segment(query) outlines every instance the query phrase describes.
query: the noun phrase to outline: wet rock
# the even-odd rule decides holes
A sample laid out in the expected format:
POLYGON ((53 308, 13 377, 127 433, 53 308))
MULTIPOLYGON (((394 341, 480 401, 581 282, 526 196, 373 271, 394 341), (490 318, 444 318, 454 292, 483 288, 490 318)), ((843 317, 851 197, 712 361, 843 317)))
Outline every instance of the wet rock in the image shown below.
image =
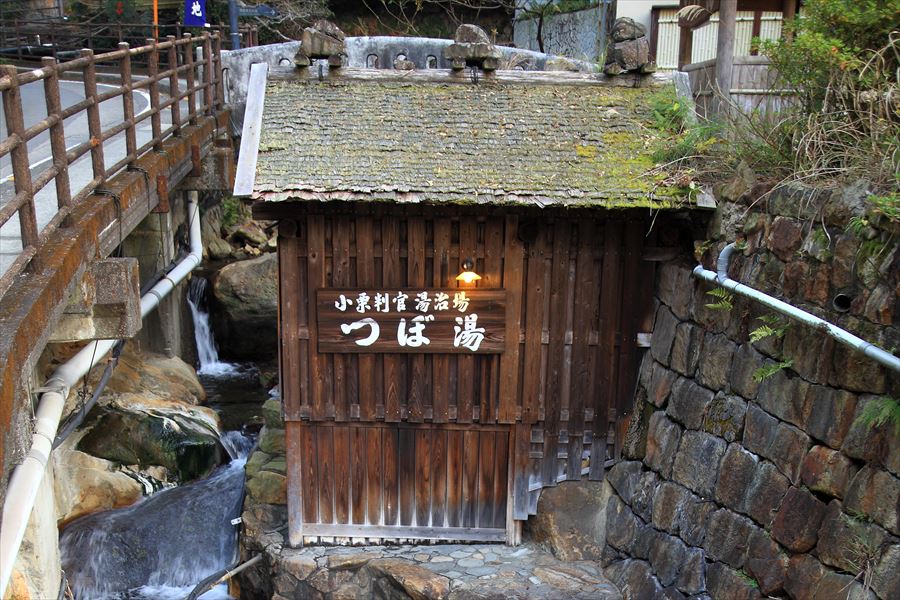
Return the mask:
POLYGON ((58 520, 63 523, 67 523, 79 517, 96 512, 131 505, 142 497, 144 489, 135 479, 117 470, 114 463, 75 450, 74 446, 81 434, 77 433, 65 443, 55 450, 51 456, 54 484, 54 496, 58 520))
POLYGON ((689 431, 684 432, 672 469, 672 479, 702 496, 708 497, 712 496, 719 469, 719 463, 726 449, 726 443, 721 439, 703 432, 689 431))
POLYGON ((643 400, 646 391, 641 386, 636 390, 635 409, 631 416, 622 449, 623 458, 643 460, 646 455, 646 450, 650 417, 654 412, 653 405, 643 400))
POLYGON ((720 509, 711 515, 708 528, 703 545, 710 559, 724 562, 737 569, 742 568, 749 545, 751 534, 758 529, 748 518, 741 516, 727 509, 720 509))
POLYGON ((767 532, 757 529, 751 535, 748 551, 744 564, 745 571, 756 580, 762 593, 770 596, 778 594, 782 591, 787 571, 789 558, 772 539, 767 532))
POLYGON ((223 358, 244 358, 257 360, 274 356, 277 349, 277 254, 267 254, 258 258, 232 263, 222 268, 216 276, 213 290, 215 301, 212 317, 219 342, 219 350, 223 358))
POLYGON ((814 593, 825 574, 826 570, 821 563, 809 554, 796 554, 789 559, 784 588, 794 600, 814 600, 814 593))
POLYGON ((726 395, 720 391, 708 405, 702 427, 704 431, 723 438, 729 442, 733 442, 741 438, 744 426, 744 420, 747 409, 747 402, 738 396, 726 395))
POLYGON ((674 423, 668 419, 663 411, 656 411, 650 417, 644 463, 652 469, 660 473, 664 478, 671 475, 672 466, 681 438, 681 429, 674 423))
POLYGON ((818 530, 824 517, 825 505, 808 492, 792 487, 787 492, 777 513, 772 526, 772 535, 780 543, 793 552, 806 552, 814 547, 818 539, 818 530))
POLYGON ((900 476, 900 435, 890 423, 875 427, 865 421, 862 417, 870 403, 880 400, 874 396, 862 396, 857 404, 856 411, 850 427, 842 445, 841 451, 852 458, 863 460, 882 466, 895 475, 900 476))
POLYGON ((735 353, 729 378, 731 389, 745 399, 752 400, 756 398, 759 385, 753 378, 753 374, 764 364, 764 356, 755 349, 748 343, 740 346, 735 353))
POLYGON ((795 253, 799 249, 802 239, 802 229, 799 223, 795 219, 779 216, 774 219, 766 241, 768 249, 782 260, 787 261, 793 258, 795 253))
POLYGON ((772 460, 785 475, 793 482, 798 481, 800 466, 810 444, 809 437, 798 428, 780 422, 752 404, 748 408, 745 424, 743 443, 748 450, 772 460))
POLYGON ((684 322, 678 324, 673 342, 670 359, 670 367, 682 375, 692 377, 697 369, 699 361, 704 336, 701 328, 690 323, 684 322))
POLYGON ((715 499, 722 504, 738 512, 746 512, 746 503, 748 491, 757 471, 758 458, 738 444, 732 443, 728 447, 723 458, 719 476, 715 486, 715 499))
POLYGON ((900 523, 898 523, 898 506, 900 506, 900 479, 885 471, 876 468, 870 465, 865 465, 852 480, 847 491, 844 503, 845 508, 850 511, 867 515, 880 525, 895 535, 900 535, 900 523))
POLYGON ((676 581, 675 586, 682 592, 686 594, 696 594, 706 590, 706 566, 704 554, 702 550, 698 548, 688 548, 686 551, 680 573, 676 581))
POLYGON ((245 465, 245 471, 248 478, 255 476, 271 458, 271 455, 270 455, 258 450, 251 454, 245 465))
POLYGON ((719 334, 707 333, 703 343, 703 359, 700 363, 697 374, 697 381, 702 385, 708 388, 717 390, 725 388, 728 382, 728 375, 731 368, 732 358, 738 347, 724 335, 719 334))
POLYGON ((713 392, 696 384, 693 380, 685 378, 679 378, 673 385, 666 413, 669 417, 690 429, 699 429, 703 421, 707 407, 713 398, 713 392))
POLYGON ((692 299, 693 283, 691 276, 691 268, 678 262, 669 261, 664 263, 660 266, 657 284, 657 294, 660 300, 669 307, 678 319, 685 320, 690 319, 690 307, 692 299))
POLYGON ((678 576, 686 557, 687 548, 683 542, 676 537, 664 535, 659 535, 650 550, 649 560, 660 582, 664 586, 672 585, 678 576))
POLYGON ((259 443, 259 449, 271 455, 285 455, 285 433, 283 429, 276 429, 265 426, 260 434, 259 443))
POLYGON ((121 464, 145 467, 159 465, 176 474, 179 481, 189 481, 206 475, 222 462, 225 455, 218 438, 218 418, 212 410, 203 407, 187 406, 182 403, 138 396, 134 394, 120 394, 115 401, 108 404, 101 409, 102 414, 95 425, 81 439, 77 447, 80 451, 121 464))
POLYGON ((781 503, 790 486, 789 480, 770 462, 762 461, 758 466, 745 497, 745 512, 757 522, 766 527, 770 526, 781 503))
POLYGON ((643 470, 643 466, 641 462, 637 461, 620 461, 613 465, 606 475, 606 479, 625 502, 630 505, 634 491, 640 480, 643 470))
POLYGON ((693 495, 685 503, 683 507, 679 524, 679 530, 681 538, 688 544, 692 546, 699 546, 703 544, 708 527, 709 519, 718 507, 714 502, 704 501, 693 495))
POLYGON ((287 478, 283 475, 274 472, 262 470, 253 477, 247 481, 246 486, 247 492, 253 501, 266 504, 286 504, 287 500, 287 478))
POLYGON ((880 598, 884 599, 900 597, 900 544, 895 543, 886 548, 875 570, 872 582, 872 588, 880 598))
POLYGON ((445 577, 437 574, 425 568, 403 560, 391 559, 377 559, 369 562, 367 567, 377 576, 382 576, 391 582, 398 590, 403 592, 414 600, 441 600, 447 597, 450 591, 449 580, 445 577))
POLYGON ((782 370, 769 377, 760 384, 757 396, 757 403, 770 414, 801 427, 805 427, 806 421, 810 414, 810 402, 812 397, 809 393, 810 385, 799 377, 789 376, 787 371, 782 370))
POLYGON ((626 553, 630 552, 634 544, 637 530, 641 524, 630 508, 621 501, 617 496, 613 495, 608 500, 606 521, 607 527, 606 542, 613 547, 626 553))
POLYGON ((850 481, 858 470, 845 455, 824 446, 814 446, 806 456, 801 467, 801 482, 814 492, 819 492, 838 498, 843 498, 850 481))
POLYGON ((640 600, 659 597, 662 592, 662 587, 659 581, 653 574, 650 566, 646 561, 629 559, 611 565, 607 570, 607 574, 622 592, 623 597, 627 600, 640 600))
POLYGON ((652 471, 644 471, 633 493, 631 506, 634 512, 646 522, 651 520, 652 507, 659 479, 658 475, 652 471))
POLYGON ((651 359, 652 366, 650 368, 650 379, 647 391, 648 396, 647 400, 656 407, 661 407, 665 405, 668 399, 673 385, 677 379, 677 375, 651 359))
POLYGON ((756 600, 761 598, 756 582, 748 577, 721 563, 713 562, 707 568, 707 577, 708 591, 712 597, 733 600, 756 600))
POLYGON ((811 386, 808 393, 809 413, 803 424, 804 430, 813 437, 822 441, 831 447, 836 449, 840 448, 847 433, 852 425, 857 403, 857 396, 849 392, 821 386, 811 386))
POLYGON ((242 245, 246 243, 252 246, 264 246, 268 241, 268 235, 255 221, 247 221, 238 224, 232 227, 227 240, 233 244, 242 245))
POLYGON ((841 574, 826 570, 824 575, 816 589, 814 596, 815 600, 876 600, 875 595, 870 591, 866 591, 860 583, 856 581, 854 575, 841 574))
POLYGON ((657 311, 656 318, 651 341, 651 347, 650 351, 654 359, 663 365, 668 366, 672 347, 678 322, 676 318, 668 308, 663 305, 657 311))
POLYGON ((266 426, 275 429, 284 429, 284 422, 282 414, 282 404, 280 400, 275 398, 270 398, 263 403, 262 408, 262 414, 264 422, 266 426))
MULTIPOLYGON (((659 486, 653 499, 652 510, 652 522, 654 526, 673 534, 678 534, 684 506, 694 496, 687 489, 671 482, 663 482, 659 486)), ((665 581, 663 585, 669 585, 665 581)))
POLYGON ((880 548, 887 537, 886 532, 876 525, 843 514, 841 503, 835 499, 829 503, 818 534, 817 553, 821 562, 846 572, 859 573, 865 570, 867 561, 876 559, 880 548))
POLYGON ((604 524, 603 513, 607 505, 607 496, 603 491, 602 482, 578 481, 566 481, 556 487, 544 489, 539 500, 536 515, 527 521, 527 526, 534 540, 547 546, 558 559, 565 561, 592 560, 599 560, 602 556, 605 534, 600 528, 604 524))
MULTIPOLYGON (((146 397, 152 397, 194 405, 202 403, 206 398, 206 393, 197 376, 195 369, 178 357, 170 357, 153 353, 139 351, 134 343, 128 343, 124 350, 104 392, 107 397, 115 393, 136 393, 146 397)), ((99 379, 102 366, 95 367, 90 376, 91 380, 99 379)))

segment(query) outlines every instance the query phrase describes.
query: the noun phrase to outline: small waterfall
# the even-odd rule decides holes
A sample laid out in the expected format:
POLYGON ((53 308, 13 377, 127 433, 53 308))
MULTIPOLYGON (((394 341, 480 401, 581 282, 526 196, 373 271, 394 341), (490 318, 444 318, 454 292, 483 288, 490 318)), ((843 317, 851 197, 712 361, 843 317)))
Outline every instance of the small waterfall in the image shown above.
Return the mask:
MULTIPOLYGON (((60 539, 63 566, 78 600, 181 600, 204 578, 230 564, 236 559, 238 530, 230 521, 240 515, 243 496, 244 466, 254 440, 235 432, 229 432, 222 435, 223 446, 236 457, 229 465, 222 467, 206 479, 161 491, 130 507, 93 514, 75 521, 65 528, 60 539)), ((203 600, 223 600, 229 598, 225 586, 221 585, 202 596, 203 600)))
POLYGON ((209 319, 207 307, 208 287, 208 280, 203 277, 192 277, 189 284, 187 299, 193 319, 196 345, 199 362, 198 374, 222 376, 236 374, 236 365, 220 361, 209 319))

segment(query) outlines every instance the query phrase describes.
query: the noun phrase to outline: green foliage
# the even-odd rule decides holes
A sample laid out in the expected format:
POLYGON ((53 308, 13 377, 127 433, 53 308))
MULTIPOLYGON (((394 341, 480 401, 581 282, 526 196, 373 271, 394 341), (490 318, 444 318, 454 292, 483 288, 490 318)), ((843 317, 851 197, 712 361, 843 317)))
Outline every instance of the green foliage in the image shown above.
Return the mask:
POLYGON ((222 210, 222 225, 225 227, 229 227, 236 224, 238 222, 241 212, 241 202, 239 199, 229 195, 224 197, 221 202, 222 210))
POLYGON ((871 211, 874 215, 885 218, 892 223, 900 222, 900 193, 895 192, 885 195, 870 195, 867 199, 871 205, 871 211))
POLYGON ((888 425, 892 427, 896 435, 900 436, 900 400, 886 396, 882 396, 869 402, 865 407, 862 413, 858 418, 858 422, 873 429, 888 425))
POLYGON ((774 336, 777 338, 783 337, 789 325, 785 321, 774 315, 768 314, 757 318, 764 323, 750 332, 750 340, 754 343, 766 338, 774 336))
POLYGON ((651 156, 656 163, 670 163, 710 153, 721 140, 718 135, 721 129, 718 123, 707 122, 691 125, 687 118, 690 107, 679 99, 674 86, 666 86, 653 94, 649 100, 650 114, 650 126, 661 134, 657 140, 651 156))
POLYGON ((760 383, 773 376, 783 369, 790 368, 793 364, 793 359, 787 359, 787 360, 780 362, 766 364, 754 371, 752 378, 755 382, 760 383))
POLYGON ((711 296, 717 300, 711 303, 707 303, 705 306, 713 310, 731 310, 733 307, 733 296, 727 289, 720 287, 718 287, 706 292, 706 294, 711 296))
POLYGON ((807 111, 814 111, 821 108, 829 82, 841 73, 858 69, 865 62, 867 52, 879 50, 888 44, 890 34, 900 22, 900 0, 806 0, 803 15, 785 25, 788 35, 781 40, 762 42, 762 51, 770 57, 784 81, 793 88, 801 91, 807 111))

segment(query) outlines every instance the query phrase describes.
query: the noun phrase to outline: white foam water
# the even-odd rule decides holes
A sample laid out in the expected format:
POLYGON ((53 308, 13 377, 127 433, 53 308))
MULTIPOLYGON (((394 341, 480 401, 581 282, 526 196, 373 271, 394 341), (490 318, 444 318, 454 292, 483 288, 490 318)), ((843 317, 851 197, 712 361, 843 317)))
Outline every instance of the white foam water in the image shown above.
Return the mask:
POLYGON ((187 301, 193 318, 196 345, 199 363, 198 373, 203 375, 220 376, 230 376, 238 373, 237 365, 221 361, 210 324, 209 315, 206 309, 206 303, 208 280, 203 277, 192 277, 188 287, 187 301))

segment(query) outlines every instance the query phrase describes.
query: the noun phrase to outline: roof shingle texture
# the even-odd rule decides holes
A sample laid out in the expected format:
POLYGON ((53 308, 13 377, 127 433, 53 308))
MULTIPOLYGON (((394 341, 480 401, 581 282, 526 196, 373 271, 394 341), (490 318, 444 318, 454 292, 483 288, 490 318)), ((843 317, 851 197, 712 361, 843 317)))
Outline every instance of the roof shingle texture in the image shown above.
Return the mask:
POLYGON ((682 194, 680 190, 658 185, 663 175, 646 173, 654 165, 649 157, 646 100, 650 90, 586 85, 572 86, 472 83, 275 80, 267 88, 253 196, 271 201, 294 199, 359 199, 438 202, 624 207, 633 206, 673 206, 682 194))

